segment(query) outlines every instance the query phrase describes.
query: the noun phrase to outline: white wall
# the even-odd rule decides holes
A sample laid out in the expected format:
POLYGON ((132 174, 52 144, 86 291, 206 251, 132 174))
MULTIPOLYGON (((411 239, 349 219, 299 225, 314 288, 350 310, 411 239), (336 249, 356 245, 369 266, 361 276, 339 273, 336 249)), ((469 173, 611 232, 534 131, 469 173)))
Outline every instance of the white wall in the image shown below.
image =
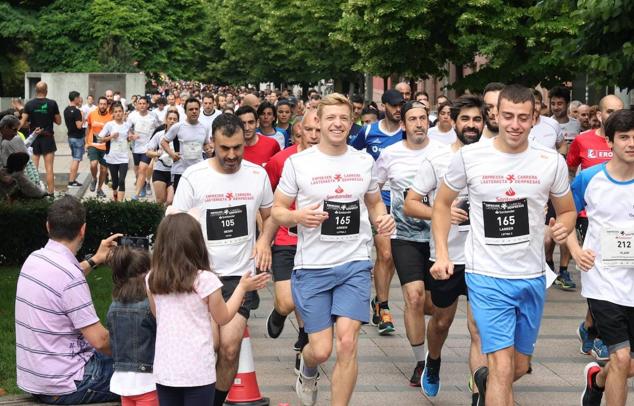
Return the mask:
MULTIPOLYGON (((54 127, 56 142, 66 142, 67 138, 67 130, 63 118, 63 110, 69 105, 68 95, 70 91, 77 90, 84 99, 89 93, 89 80, 91 73, 39 72, 27 72, 25 75, 25 92, 26 100, 29 100, 31 92, 29 78, 38 77, 48 84, 48 98, 55 100, 57 102, 62 118, 62 124, 54 127)), ((130 96, 134 94, 145 94, 145 83, 146 79, 144 73, 127 73, 125 78, 126 82, 126 91, 123 97, 130 101, 130 96)), ((99 75, 109 75, 106 73, 99 73, 99 75)), ((99 95, 95 95, 96 100, 99 95)))

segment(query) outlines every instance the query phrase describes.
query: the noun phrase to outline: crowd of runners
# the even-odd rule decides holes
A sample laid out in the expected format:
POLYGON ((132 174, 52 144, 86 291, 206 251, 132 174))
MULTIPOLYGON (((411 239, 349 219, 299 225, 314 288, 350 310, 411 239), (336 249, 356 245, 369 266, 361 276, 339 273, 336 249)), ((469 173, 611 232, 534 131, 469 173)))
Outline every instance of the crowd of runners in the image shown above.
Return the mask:
MULTIPOLYGON (((372 323, 383 336, 404 329, 413 353, 411 384, 433 399, 441 389, 442 350, 455 317, 460 295, 468 299, 467 325, 470 334, 469 379, 473 405, 513 405, 513 383, 531 370, 531 359, 538 337, 548 286, 575 292, 571 257, 580 273, 581 295, 588 300, 588 310, 579 320, 580 351, 595 359, 586 366, 581 405, 626 404, 628 379, 634 375, 634 114, 617 96, 607 95, 594 107, 570 100, 570 89, 556 86, 546 93, 514 84, 489 83, 480 94, 430 100, 425 92, 413 93, 405 81, 382 94, 380 106, 355 95, 327 94, 311 90, 304 100, 287 90, 260 92, 244 88, 222 88, 175 82, 148 95, 132 97, 129 104, 113 91, 81 101, 81 95, 71 91, 64 116, 73 158, 69 186, 77 186, 77 164, 87 152, 92 176, 90 190, 104 199, 106 186, 116 201, 152 198, 176 211, 193 212, 201 227, 213 272, 220 278, 223 299, 229 300, 245 275, 252 271, 273 273, 275 304, 266 321, 267 333, 273 340, 281 335, 287 317, 294 312, 300 328, 294 346, 297 396, 303 406, 317 402, 319 367, 336 352, 331 388, 331 404, 348 405, 356 385, 358 337, 362 324, 372 323), (395 272, 401 284, 405 306, 403 327, 396 325, 390 313, 389 287, 395 272), (134 189, 126 192, 125 183, 130 161, 134 168, 134 189), (561 253, 558 265, 552 258, 557 245, 561 253)), ((39 133, 31 143, 35 166, 43 155, 48 175, 56 149, 51 125, 62 121, 56 103, 46 98, 46 84, 39 83, 38 97, 25 105, 19 120, 10 115, 0 121, 1 135, 24 128, 24 134, 39 133)), ((247 293, 235 316, 214 333, 213 343, 217 350, 214 405, 222 405, 237 373, 241 339, 251 311, 259 305, 257 293, 247 293)))

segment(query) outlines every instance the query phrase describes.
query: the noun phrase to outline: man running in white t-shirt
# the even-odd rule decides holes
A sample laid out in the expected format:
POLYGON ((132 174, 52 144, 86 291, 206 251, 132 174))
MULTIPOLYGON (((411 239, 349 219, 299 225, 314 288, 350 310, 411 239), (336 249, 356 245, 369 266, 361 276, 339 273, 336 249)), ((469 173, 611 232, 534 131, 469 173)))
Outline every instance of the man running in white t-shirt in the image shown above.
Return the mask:
POLYGON ((170 128, 161 141, 161 148, 173 159, 172 172, 172 183, 175 191, 177 190, 180 178, 187 168, 204 160, 203 151, 210 156, 212 151, 210 135, 210 130, 198 120, 200 111, 200 101, 194 98, 190 98, 185 103, 185 111, 187 116, 185 121, 181 121, 170 128), (173 143, 174 149, 170 146, 170 142, 173 143))
MULTIPOLYGON (((220 278, 223 284, 222 293, 225 300, 229 299, 238 285, 240 279, 246 272, 269 271, 271 263, 271 245, 274 235, 275 228, 270 217, 273 196, 268 176, 262 167, 241 159, 244 149, 244 137, 242 123, 234 114, 221 114, 213 123, 214 157, 195 164, 186 169, 181 177, 181 183, 175 194, 173 207, 185 211, 197 206, 200 210, 201 216, 199 220, 209 253, 212 269, 220 278), (263 221, 263 229, 256 241, 256 216, 259 211, 263 221)), ((219 328, 215 325, 213 342, 218 354, 216 369, 217 377, 214 405, 222 406, 233 382, 238 366, 241 342, 250 312, 256 299, 251 291, 245 298, 235 317, 227 324, 219 328)))
POLYGON ((391 211, 396 223, 396 230, 390 240, 392 255, 403 293, 405 304, 404 314, 406 334, 413 351, 416 364, 410 382, 410 386, 419 386, 422 373, 425 366, 425 318, 424 307, 429 276, 429 249, 430 227, 428 222, 418 219, 406 216, 403 211, 405 199, 417 169, 426 156, 441 147, 441 143, 432 140, 426 135, 429 123, 426 107, 421 103, 414 101, 406 102, 401 108, 401 126, 407 137, 384 149, 376 162, 374 175, 381 189, 387 183, 389 184, 391 200, 391 211))
POLYGON ((439 278, 451 276, 455 270, 448 253, 448 236, 451 224, 451 206, 461 191, 467 187, 470 206, 469 216, 471 228, 465 246, 465 270, 470 305, 481 337, 482 352, 487 355, 488 367, 480 367, 473 376, 480 395, 479 405, 485 401, 488 406, 513 404, 512 384, 529 370, 531 358, 537 338, 543 310, 546 289, 543 239, 544 235, 544 208, 550 196, 557 215, 557 223, 552 217, 548 223, 555 242, 562 243, 574 227, 576 215, 568 181, 566 164, 560 154, 537 143, 529 143, 528 136, 534 121, 535 102, 531 89, 518 85, 508 85, 501 91, 498 103, 499 135, 490 143, 478 143, 463 147, 452 159, 434 203, 432 218, 432 229, 436 251, 436 261, 430 272, 439 278))
POLYGON ((214 106, 214 97, 212 93, 204 93, 202 97, 202 110, 199 116, 199 121, 204 125, 211 131, 211 128, 214 120, 222 113, 220 110, 216 110, 214 106))
POLYGON ((627 379, 634 376, 634 207, 634 112, 630 110, 620 110, 611 114, 603 127, 614 156, 610 161, 596 165, 582 171, 573 181, 572 188, 577 211, 586 210, 588 222, 586 237, 581 248, 575 234, 569 236, 567 242, 574 259, 581 271, 582 296, 586 298, 597 329, 609 352, 609 362, 602 367, 594 361, 585 366, 585 388, 581 401, 581 406, 600 406, 604 392, 607 405, 625 406, 628 392, 627 379))
MULTIPOLYGON (((429 352, 426 357, 425 369, 420 384, 425 394, 430 397, 436 396, 440 388, 441 351, 455 317, 459 295, 467 295, 467 287, 465 277, 464 247, 470 226, 469 221, 467 189, 463 189, 453 204, 451 210, 451 227, 448 239, 449 258, 455 264, 452 276, 440 275, 437 280, 432 274, 426 286, 429 290, 434 307, 434 311, 428 325, 427 335, 429 352)), ((446 145, 429 154, 418 168, 405 203, 405 214, 427 220, 431 219, 433 202, 452 157, 464 146, 478 142, 482 134, 486 112, 484 101, 478 96, 462 96, 453 103, 451 111, 458 140, 451 145, 446 145)), ((467 318, 471 341, 469 355, 469 366, 472 375, 480 367, 486 365, 486 359, 480 351, 480 340, 470 306, 467 306, 467 318)), ((435 245, 432 238, 430 246, 430 261, 435 261, 435 245)), ((472 405, 477 405, 479 395, 473 387, 472 405)))
POLYGON ((136 109, 129 114, 127 121, 131 126, 130 138, 133 142, 133 156, 134 168, 136 175, 135 191, 131 200, 136 200, 140 197, 145 197, 148 190, 151 192, 151 188, 146 187, 146 179, 151 177, 151 167, 150 169, 151 159, 146 155, 147 149, 147 145, 156 128, 162 125, 156 115, 148 110, 149 102, 147 96, 142 96, 137 100, 136 109))
POLYGON ((314 405, 317 398, 318 367, 330 358, 334 336, 337 356, 331 380, 332 394, 331 405, 348 405, 357 379, 357 345, 361 324, 369 321, 369 305, 371 290, 370 272, 372 267, 370 260, 372 241, 371 221, 381 235, 390 236, 395 229, 394 220, 387 212, 378 185, 372 178, 373 157, 348 146, 346 142, 352 123, 352 105, 344 95, 333 93, 323 98, 319 103, 317 111, 321 132, 321 140, 319 145, 291 156, 286 160, 279 185, 275 193, 273 216, 277 224, 289 227, 297 226, 298 243, 291 283, 294 302, 305 324, 305 330, 309 335, 309 344, 303 349, 296 389, 301 405, 314 405), (289 209, 295 201, 296 210, 289 209))

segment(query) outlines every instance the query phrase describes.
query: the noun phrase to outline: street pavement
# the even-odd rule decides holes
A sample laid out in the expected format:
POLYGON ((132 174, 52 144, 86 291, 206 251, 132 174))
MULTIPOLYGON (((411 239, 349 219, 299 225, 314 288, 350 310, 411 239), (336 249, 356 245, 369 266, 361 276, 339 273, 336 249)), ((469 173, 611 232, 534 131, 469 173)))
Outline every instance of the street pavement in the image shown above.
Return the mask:
MULTIPOLYGON (((397 331, 392 336, 380 336, 375 326, 363 326, 359 340, 359 374, 351 405, 470 405, 471 397, 467 384, 469 374, 468 365, 469 336, 466 319, 466 301, 462 298, 442 354, 441 379, 441 390, 436 398, 426 398, 419 388, 412 388, 408 384, 414 366, 412 350, 406 338, 403 319, 404 303, 397 276, 392 281, 390 292, 390 303, 397 331)), ((584 366, 593 359, 579 352, 580 343, 575 332, 586 313, 586 304, 577 292, 566 292, 550 287, 532 365, 533 373, 520 379, 514 386, 516 404, 541 406, 550 405, 579 405, 584 379, 583 374, 584 366)), ((266 337, 266 318, 273 304, 271 287, 260 292, 261 307, 253 312, 249 325, 258 381, 263 394, 271 398, 271 404, 276 406, 280 403, 298 404, 294 389, 295 382, 293 345, 297 335, 297 325, 293 315, 287 320, 285 329, 279 339, 273 340, 266 337)), ((320 368, 321 378, 319 382, 319 405, 328 405, 330 401, 330 380, 334 363, 334 353, 331 360, 320 368)), ((628 405, 634 405, 634 392, 630 390, 628 405)), ((573 272, 575 278, 578 283, 578 272, 573 272)))
MULTIPOLYGON (((462 298, 442 354, 441 380, 442 386, 439 395, 432 399, 425 397, 419 389, 408 385, 414 366, 413 355, 405 334, 403 315, 404 303, 398 279, 395 275, 390 288, 390 303, 397 331, 390 336, 380 336, 374 326, 364 326, 361 331, 358 351, 359 373, 351 405, 470 405, 471 395, 467 387, 469 336, 466 323, 466 301, 462 298)), ((578 405, 584 384, 583 372, 585 364, 594 360, 589 356, 580 354, 576 330, 586 314, 586 304, 578 292, 566 292, 550 287, 532 364, 533 373, 520 379, 514 386, 516 404, 525 406, 578 405)), ((260 292, 261 302, 259 309, 252 312, 249 324, 257 377, 261 393, 270 399, 273 406, 283 403, 297 405, 298 401, 294 391, 296 376, 294 372, 295 353, 291 348, 297 337, 297 324, 292 314, 287 320, 285 329, 279 338, 274 340, 266 337, 266 318, 273 306, 272 285, 260 292)), ((320 368, 318 405, 330 405, 330 388, 335 351, 330 360, 320 368)), ((67 172, 70 164, 70 155, 67 143, 59 143, 55 164, 56 172, 67 172)), ((131 168, 126 180, 129 198, 133 189, 134 174, 131 168)), ((89 173, 88 161, 86 156, 80 166, 80 173, 89 173)), ((634 392, 630 386, 628 405, 634 405, 634 392)), ((572 271, 573 277, 579 285, 579 271, 572 271)), ((106 193, 109 199, 112 192, 105 186, 106 193)), ((95 196, 88 191, 85 196, 95 196)))

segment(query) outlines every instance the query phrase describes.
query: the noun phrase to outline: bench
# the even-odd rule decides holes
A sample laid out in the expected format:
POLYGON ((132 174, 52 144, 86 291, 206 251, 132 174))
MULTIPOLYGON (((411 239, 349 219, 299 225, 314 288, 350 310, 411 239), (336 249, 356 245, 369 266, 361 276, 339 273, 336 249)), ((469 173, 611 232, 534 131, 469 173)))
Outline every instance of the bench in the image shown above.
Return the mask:
MULTIPOLYGON (((42 404, 35 399, 35 398, 30 395, 11 395, 5 396, 0 397, 0 405, 29 405, 42 404)), ((121 404, 118 402, 109 402, 105 403, 93 403, 92 406, 117 406, 121 404)))

